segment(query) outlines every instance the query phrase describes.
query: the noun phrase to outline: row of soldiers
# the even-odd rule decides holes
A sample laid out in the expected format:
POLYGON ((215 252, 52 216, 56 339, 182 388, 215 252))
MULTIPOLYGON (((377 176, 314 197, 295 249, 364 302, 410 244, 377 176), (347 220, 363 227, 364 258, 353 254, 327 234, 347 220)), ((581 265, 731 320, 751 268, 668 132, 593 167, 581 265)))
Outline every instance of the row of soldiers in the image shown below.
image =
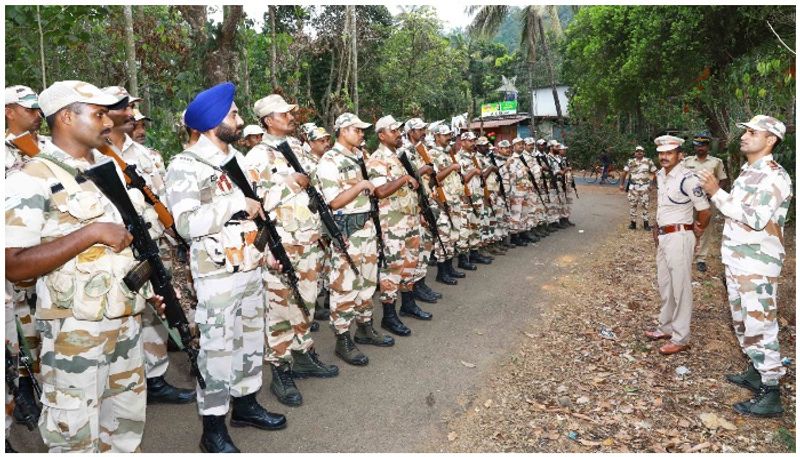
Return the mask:
MULTIPOLYGON (((374 124, 380 146, 369 155, 363 148, 366 123, 350 112, 336 118, 333 135, 314 125, 297 126, 294 106, 275 93, 257 101, 253 107, 264 135, 245 156, 235 149, 244 126, 234 99, 236 86, 225 82, 197 94, 181 117, 189 140, 166 168, 160 154, 130 137, 146 120, 134 107, 139 100, 117 85, 101 89, 82 81, 60 81, 37 94, 22 85, 6 89, 6 346, 16 355, 15 319, 22 323, 23 342, 33 350, 27 357, 38 360, 42 408, 38 424, 44 443, 53 451, 138 451, 148 402, 186 403, 196 399, 203 424, 200 448, 208 452, 238 452, 225 427, 229 408, 231 425, 273 430, 286 427, 286 416, 267 411, 255 400, 262 383, 262 363, 267 362, 272 373, 271 391, 284 405, 299 406, 303 400, 295 379, 338 376, 338 366, 320 361, 311 335, 315 316, 325 315, 336 336, 335 354, 350 365, 363 366, 370 362, 358 345, 393 346, 394 338, 379 332, 373 324, 373 296, 377 290, 383 309, 381 328, 399 337, 412 334, 400 316, 429 321, 433 315, 419 308, 416 300, 433 303, 443 298, 425 283, 429 264, 437 265, 436 282, 453 286, 477 265, 571 225, 569 183, 574 187, 565 147, 554 141, 515 138, 492 144, 468 131, 457 136, 446 124, 429 125, 417 117, 402 123, 387 115, 374 124), (167 269, 177 264, 177 246, 185 246, 197 305, 193 320, 199 336, 196 390, 180 389, 166 383, 168 330, 160 321, 171 294, 156 294, 150 283, 132 291, 127 280, 138 261, 121 211, 91 178, 93 170, 103 165, 109 154, 131 202, 144 221, 167 269), (328 309, 318 309, 318 294, 328 291, 328 309), (37 134, 43 116, 53 137, 37 134), (21 146, 24 138, 33 140, 35 155, 21 146), (258 241, 266 230, 268 250, 258 241), (161 201, 170 218, 158 211, 161 201)), ((19 379, 20 398, 33 397, 33 372, 19 379)), ((21 418, 39 415, 32 400, 21 418)), ((10 424, 7 395, 6 431, 10 424)))

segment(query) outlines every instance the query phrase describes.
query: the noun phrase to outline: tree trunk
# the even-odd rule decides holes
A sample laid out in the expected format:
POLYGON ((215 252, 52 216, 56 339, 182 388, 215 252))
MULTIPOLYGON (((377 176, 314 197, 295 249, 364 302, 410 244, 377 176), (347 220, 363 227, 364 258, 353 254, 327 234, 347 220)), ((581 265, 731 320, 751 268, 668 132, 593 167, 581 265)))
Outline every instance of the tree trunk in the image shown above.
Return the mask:
POLYGON ((133 27, 133 19, 132 6, 130 5, 123 6, 125 33, 125 45, 128 76, 128 89, 131 95, 137 98, 139 94, 137 69, 135 49, 135 41, 133 27))
POLYGON ((276 14, 276 7, 271 5, 268 8, 270 24, 271 39, 270 46, 270 81, 273 91, 278 87, 277 78, 277 47, 276 14))
POLYGON ((249 72, 249 62, 248 58, 247 45, 245 45, 242 50, 243 54, 244 68, 242 74, 243 86, 243 90, 245 95, 245 99, 248 107, 252 106, 252 101, 250 89, 249 72))
POLYGON ((44 55, 44 43, 40 12, 40 7, 37 3, 36 8, 36 16, 38 28, 39 38, 40 63, 42 82, 42 90, 47 89, 46 67, 44 55))
POLYGON ((350 9, 351 19, 351 41, 352 47, 351 52, 352 56, 353 80, 353 88, 352 92, 353 96, 354 114, 358 115, 359 108, 358 89, 358 63, 357 40, 356 9, 356 5, 351 5, 347 7, 350 9))
POLYGON ((552 88, 552 91, 557 114, 558 123, 562 126, 564 122, 561 105, 558 94, 552 61, 551 61, 549 52, 547 38, 543 26, 541 16, 539 16, 537 20, 543 51, 543 55, 547 66, 552 88))

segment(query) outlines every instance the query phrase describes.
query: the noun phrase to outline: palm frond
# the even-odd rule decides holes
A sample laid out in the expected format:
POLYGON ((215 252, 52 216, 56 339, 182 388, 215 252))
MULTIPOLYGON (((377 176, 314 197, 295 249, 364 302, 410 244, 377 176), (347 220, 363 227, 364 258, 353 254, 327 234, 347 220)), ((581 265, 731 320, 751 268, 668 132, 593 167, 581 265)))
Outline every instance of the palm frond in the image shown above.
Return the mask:
POLYGON ((525 51, 528 62, 534 62, 536 58, 536 47, 537 41, 536 36, 537 22, 541 13, 540 7, 532 5, 533 6, 526 6, 522 12, 522 30, 520 40, 520 47, 525 51))
POLYGON ((477 10, 477 14, 468 28, 469 33, 473 35, 486 36, 494 35, 499 29, 509 10, 509 6, 505 5, 492 5, 480 6, 474 5, 469 7, 469 11, 473 12, 477 10))

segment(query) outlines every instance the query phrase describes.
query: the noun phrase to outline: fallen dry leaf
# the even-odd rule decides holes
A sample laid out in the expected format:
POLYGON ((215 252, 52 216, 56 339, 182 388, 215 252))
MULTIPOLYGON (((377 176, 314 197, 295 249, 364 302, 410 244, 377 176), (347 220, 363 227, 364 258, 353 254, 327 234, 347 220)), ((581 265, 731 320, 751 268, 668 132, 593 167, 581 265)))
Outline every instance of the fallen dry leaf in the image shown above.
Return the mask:
POLYGON ((451 431, 447 436, 448 440, 451 442, 455 441, 457 439, 458 435, 455 431, 451 431))
POLYGON ((714 430, 721 428, 732 431, 738 429, 735 425, 723 418, 718 416, 713 413, 703 413, 698 416, 703 423, 705 427, 709 429, 714 430))
POLYGON ((475 368, 476 366, 475 364, 471 363, 461 360, 460 359, 460 363, 464 366, 470 368, 475 368))

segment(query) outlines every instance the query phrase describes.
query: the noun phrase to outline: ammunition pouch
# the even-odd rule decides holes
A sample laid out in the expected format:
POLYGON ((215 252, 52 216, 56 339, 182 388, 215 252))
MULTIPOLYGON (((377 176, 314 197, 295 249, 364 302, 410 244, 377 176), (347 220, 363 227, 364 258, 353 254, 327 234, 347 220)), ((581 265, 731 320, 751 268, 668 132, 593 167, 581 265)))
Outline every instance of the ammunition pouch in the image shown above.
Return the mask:
POLYGON ((264 255, 256 248, 255 243, 258 232, 255 222, 244 217, 241 213, 237 213, 232 219, 225 223, 221 232, 220 244, 224 255, 223 261, 227 272, 232 273, 250 271, 260 266, 264 255))
POLYGON ((334 221, 341 232, 342 232, 347 239, 355 232, 362 229, 370 218, 370 212, 363 212, 365 213, 347 214, 333 214, 334 221))

